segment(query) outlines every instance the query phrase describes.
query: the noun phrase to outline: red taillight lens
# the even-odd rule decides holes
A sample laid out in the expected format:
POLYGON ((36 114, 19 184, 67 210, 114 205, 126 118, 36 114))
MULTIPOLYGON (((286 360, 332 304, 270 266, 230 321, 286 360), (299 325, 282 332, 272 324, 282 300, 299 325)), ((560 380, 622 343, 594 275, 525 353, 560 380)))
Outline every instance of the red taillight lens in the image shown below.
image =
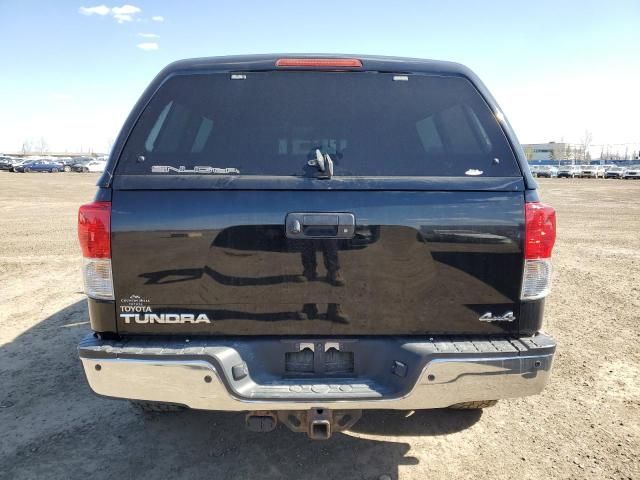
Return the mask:
POLYGON ((556 237, 556 216, 555 211, 551 206, 536 202, 525 204, 525 234, 524 255, 525 259, 533 259, 550 258, 556 237))
POLYGON ((330 58, 287 58, 283 59, 279 59, 275 62, 277 67, 316 67, 339 68, 362 68, 362 63, 360 60, 351 58, 336 59, 330 58))
POLYGON ((94 202, 80 206, 78 214, 78 236, 83 255, 85 258, 111 258, 110 245, 110 226, 111 206, 111 202, 94 202))

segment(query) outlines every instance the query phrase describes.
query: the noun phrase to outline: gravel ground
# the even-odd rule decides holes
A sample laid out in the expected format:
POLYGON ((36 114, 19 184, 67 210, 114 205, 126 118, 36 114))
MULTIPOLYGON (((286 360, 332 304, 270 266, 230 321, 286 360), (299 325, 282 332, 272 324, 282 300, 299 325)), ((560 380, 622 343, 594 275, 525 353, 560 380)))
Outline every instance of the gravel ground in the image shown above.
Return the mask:
POLYGON ((75 235, 77 206, 93 198, 95 174, 14 174, 0 171, 0 479, 41 478, 240 478, 449 479, 640 478, 640 181, 541 179, 542 198, 556 207, 559 219, 554 288, 546 307, 546 329, 557 337, 559 347, 551 383, 541 396, 505 401, 483 412, 422 411, 406 418, 406 412, 368 411, 352 431, 336 435, 328 442, 313 442, 282 427, 268 435, 244 431, 242 414, 191 412, 145 416, 134 411, 126 402, 102 399, 90 394, 74 351, 78 340, 89 331, 80 275, 80 254, 75 235))

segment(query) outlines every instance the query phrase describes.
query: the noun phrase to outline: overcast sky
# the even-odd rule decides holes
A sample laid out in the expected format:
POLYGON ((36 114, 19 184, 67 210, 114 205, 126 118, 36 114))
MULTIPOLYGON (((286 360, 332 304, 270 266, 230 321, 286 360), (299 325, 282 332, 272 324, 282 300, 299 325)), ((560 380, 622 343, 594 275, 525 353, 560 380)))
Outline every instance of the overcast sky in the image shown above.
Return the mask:
POLYGON ((26 137, 45 137, 52 150, 106 149, 144 88, 158 71, 170 61, 189 57, 252 53, 297 52, 356 53, 407 56, 458 61, 474 69, 492 91, 524 144, 563 139, 578 143, 585 129, 593 131, 593 143, 640 143, 640 0, 616 1, 541 0, 531 1, 356 1, 337 0, 307 1, 135 1, 130 4, 68 1, 0 0, 0 66, 0 151, 18 151, 26 137))

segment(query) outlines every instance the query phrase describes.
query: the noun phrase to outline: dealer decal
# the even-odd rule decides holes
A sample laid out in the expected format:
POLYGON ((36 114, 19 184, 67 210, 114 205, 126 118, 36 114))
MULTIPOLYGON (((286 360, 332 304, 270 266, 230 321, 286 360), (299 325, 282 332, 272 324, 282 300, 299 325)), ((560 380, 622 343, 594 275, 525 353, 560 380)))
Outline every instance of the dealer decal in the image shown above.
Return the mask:
POLYGON ((175 167, 171 166, 155 165, 151 167, 151 173, 179 173, 212 174, 225 175, 236 174, 240 174, 240 171, 236 168, 222 168, 207 166, 195 166, 189 170, 184 166, 175 167))
POLYGON ((198 314, 188 313, 153 313, 152 309, 149 305, 150 301, 137 295, 130 295, 132 296, 120 300, 120 310, 119 317, 127 324, 135 323, 138 324, 185 324, 212 323, 207 315, 203 313, 198 314))

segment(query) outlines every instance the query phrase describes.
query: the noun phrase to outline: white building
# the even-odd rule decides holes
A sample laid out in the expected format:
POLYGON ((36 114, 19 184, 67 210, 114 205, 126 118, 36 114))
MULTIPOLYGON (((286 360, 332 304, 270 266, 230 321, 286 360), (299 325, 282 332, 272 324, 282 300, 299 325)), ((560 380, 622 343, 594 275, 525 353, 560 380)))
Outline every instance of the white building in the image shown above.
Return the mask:
POLYGON ((570 146, 568 143, 564 143, 548 142, 550 143, 532 144, 521 144, 529 161, 554 160, 565 160, 567 159, 570 146))

